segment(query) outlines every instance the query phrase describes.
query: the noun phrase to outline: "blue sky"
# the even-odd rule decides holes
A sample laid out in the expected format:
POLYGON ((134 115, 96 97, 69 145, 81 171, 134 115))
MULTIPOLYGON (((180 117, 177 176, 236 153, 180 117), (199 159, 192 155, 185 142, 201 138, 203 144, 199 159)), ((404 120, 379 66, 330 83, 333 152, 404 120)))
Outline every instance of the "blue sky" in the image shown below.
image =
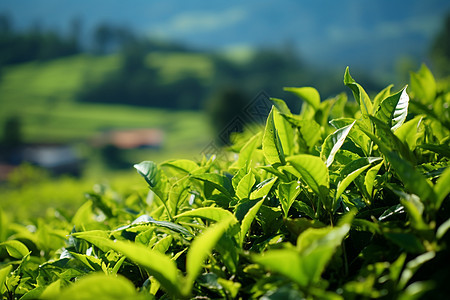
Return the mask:
POLYGON ((376 64, 390 56, 394 59, 400 55, 407 55, 424 60, 430 42, 442 24, 443 18, 450 10, 450 0, 339 0, 281 0, 277 1, 261 0, 236 1, 172 0, 159 1, 155 0, 136 0, 130 1, 114 0, 2 0, 0 3, 0 13, 6 13, 10 15, 16 28, 26 28, 38 22, 42 28, 52 28, 63 32, 67 32, 70 21, 77 17, 82 22, 85 35, 100 22, 106 22, 127 26, 143 34, 155 37, 181 41, 196 47, 210 49, 278 46, 288 42, 294 45, 305 60, 320 61, 326 64, 343 63, 350 59, 358 63, 369 63, 376 64))

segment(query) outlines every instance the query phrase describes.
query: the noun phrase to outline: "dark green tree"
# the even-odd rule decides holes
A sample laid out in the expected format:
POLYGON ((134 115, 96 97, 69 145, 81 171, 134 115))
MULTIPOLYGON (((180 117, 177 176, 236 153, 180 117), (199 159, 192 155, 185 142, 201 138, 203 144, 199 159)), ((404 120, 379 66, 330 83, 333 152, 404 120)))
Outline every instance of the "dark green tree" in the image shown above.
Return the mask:
POLYGON ((3 145, 10 147, 14 147, 18 146, 22 143, 22 139, 21 122, 20 117, 16 116, 10 116, 6 121, 4 125, 3 132, 3 139, 2 141, 3 145))
POLYGON ((450 76, 450 12, 445 19, 442 27, 438 34, 435 37, 431 47, 431 57, 435 71, 438 76, 450 76))
POLYGON ((220 144, 228 144, 231 132, 242 132, 246 121, 248 121, 242 115, 246 106, 249 102, 248 98, 238 89, 232 87, 230 88, 225 88, 216 93, 206 104, 206 110, 215 131, 217 142, 220 144))
POLYGON ((0 142, 0 159, 15 163, 14 162, 14 155, 17 151, 18 147, 20 147, 23 141, 22 134, 22 123, 20 117, 16 116, 10 116, 5 122, 3 126, 3 133, 2 138, 0 142))

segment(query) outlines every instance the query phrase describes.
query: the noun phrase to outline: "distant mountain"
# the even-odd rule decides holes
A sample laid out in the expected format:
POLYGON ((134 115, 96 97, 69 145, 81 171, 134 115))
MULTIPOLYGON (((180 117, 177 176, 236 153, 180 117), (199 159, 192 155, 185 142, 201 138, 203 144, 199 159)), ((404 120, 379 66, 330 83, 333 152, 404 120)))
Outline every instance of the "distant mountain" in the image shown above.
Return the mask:
POLYGON ((255 47, 280 47, 284 45, 292 45, 306 62, 343 68, 346 65, 384 70, 392 70, 395 60, 401 56, 406 56, 419 61, 425 61, 430 42, 441 26, 445 15, 450 12, 450 0, 379 0, 375 1, 363 0, 316 0, 281 0, 277 1, 259 0, 238 1, 170 0, 163 1, 151 0, 135 0, 131 1, 115 0, 42 0, 38 1, 20 0, 2 0, 0 4, 0 14, 8 14, 13 21, 15 28, 24 29, 38 23, 43 28, 53 28, 59 31, 68 32, 71 20, 77 19, 81 21, 84 41, 88 43, 92 41, 90 33, 94 27, 103 22, 127 26, 140 33, 155 37, 183 42, 195 47, 215 50, 220 49, 255 47))

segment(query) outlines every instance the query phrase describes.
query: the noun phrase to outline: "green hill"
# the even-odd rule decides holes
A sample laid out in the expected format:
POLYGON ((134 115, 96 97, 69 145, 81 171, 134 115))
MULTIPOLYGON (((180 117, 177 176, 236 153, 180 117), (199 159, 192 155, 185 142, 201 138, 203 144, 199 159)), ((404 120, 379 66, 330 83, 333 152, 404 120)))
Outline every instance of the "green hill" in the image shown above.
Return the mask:
POLYGON ((20 117, 23 142, 82 142, 87 141, 102 130, 118 128, 157 128, 163 130, 165 134, 164 141, 161 152, 170 157, 172 152, 183 153, 196 153, 207 144, 211 138, 212 134, 207 123, 207 117, 200 112, 186 111, 171 111, 160 109, 146 108, 123 105, 113 105, 82 103, 75 101, 78 93, 82 91, 87 82, 93 83, 121 67, 121 59, 120 55, 100 56, 94 56, 83 54, 44 62, 32 62, 7 67, 2 70, 0 82, 0 127, 11 116, 20 117))

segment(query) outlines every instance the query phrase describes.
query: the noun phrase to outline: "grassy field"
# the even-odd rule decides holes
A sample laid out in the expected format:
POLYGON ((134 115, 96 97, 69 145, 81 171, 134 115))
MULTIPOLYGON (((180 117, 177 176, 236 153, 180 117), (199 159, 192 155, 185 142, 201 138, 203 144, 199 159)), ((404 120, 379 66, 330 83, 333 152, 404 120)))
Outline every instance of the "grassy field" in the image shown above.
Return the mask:
MULTIPOLYGON (((133 107, 124 105, 118 106, 95 104, 79 103, 75 101, 78 91, 82 90, 87 81, 91 82, 99 79, 120 67, 121 61, 118 55, 103 56, 99 57, 82 54, 76 56, 45 62, 33 62, 4 68, 0 82, 0 127, 9 116, 15 115, 21 118, 23 138, 25 142, 86 142, 103 130, 118 128, 157 128, 164 131, 164 141, 160 151, 149 151, 159 161, 166 157, 194 155, 211 140, 212 134, 206 116, 200 112, 186 111, 170 111, 159 109, 133 107)), ((171 57, 159 55, 158 60, 161 64, 157 66, 166 79, 182 70, 196 73, 202 77, 207 77, 211 71, 208 61, 196 56, 193 62, 202 63, 199 67, 194 67, 188 63, 180 63, 192 58, 177 54, 173 55, 181 69, 177 70, 173 64, 165 64, 164 61, 170 61, 171 57)), ((145 152, 139 151, 138 156, 145 156, 145 152)), ((151 61, 156 61, 154 56, 151 61)))
POLYGON ((147 66, 158 69, 159 71, 159 75, 164 83, 169 84, 188 76, 200 79, 201 80, 206 83, 210 83, 214 74, 214 64, 210 57, 201 53, 177 53, 153 52, 148 54, 145 61, 147 66))

